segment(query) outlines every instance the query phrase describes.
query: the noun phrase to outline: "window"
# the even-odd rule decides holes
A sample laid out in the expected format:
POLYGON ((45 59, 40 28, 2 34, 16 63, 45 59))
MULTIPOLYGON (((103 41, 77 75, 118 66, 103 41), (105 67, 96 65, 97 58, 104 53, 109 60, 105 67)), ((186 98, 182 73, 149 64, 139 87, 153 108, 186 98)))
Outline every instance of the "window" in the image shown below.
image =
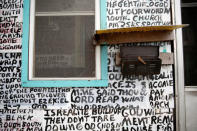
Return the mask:
POLYGON ((197 52, 197 36, 196 38, 197 32, 197 2, 196 2, 193 0, 182 0, 182 23, 186 23, 191 25, 190 26, 186 28, 183 28, 183 39, 184 59, 185 77, 185 85, 188 86, 197 86, 197 58, 196 60, 197 52))
POLYGON ((22 79, 22 83, 24 87, 78 87, 101 86, 107 86, 107 50, 105 46, 101 47, 100 46, 94 47, 92 43, 93 41, 92 37, 95 30, 100 28, 99 6, 100 4, 99 0, 52 0, 28 0, 24 2, 25 6, 24 7, 23 44, 22 79))

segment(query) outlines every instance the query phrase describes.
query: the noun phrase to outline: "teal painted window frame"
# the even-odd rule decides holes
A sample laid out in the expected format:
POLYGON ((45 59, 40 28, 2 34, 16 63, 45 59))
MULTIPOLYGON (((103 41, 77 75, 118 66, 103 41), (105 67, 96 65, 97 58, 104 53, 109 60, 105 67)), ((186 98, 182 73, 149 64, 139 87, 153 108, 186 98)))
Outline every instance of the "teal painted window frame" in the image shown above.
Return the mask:
MULTIPOLYGON (((21 77, 22 83, 22 87, 104 87, 108 86, 108 81, 107 62, 108 57, 107 54, 107 46, 101 46, 101 79, 99 80, 29 80, 28 76, 29 72, 29 66, 28 68, 29 58, 29 33, 30 13, 30 0, 24 0, 23 19, 23 30, 22 49, 22 79, 21 77)), ((102 29, 106 29, 106 0, 100 0, 100 19, 101 23, 100 28, 102 29)))

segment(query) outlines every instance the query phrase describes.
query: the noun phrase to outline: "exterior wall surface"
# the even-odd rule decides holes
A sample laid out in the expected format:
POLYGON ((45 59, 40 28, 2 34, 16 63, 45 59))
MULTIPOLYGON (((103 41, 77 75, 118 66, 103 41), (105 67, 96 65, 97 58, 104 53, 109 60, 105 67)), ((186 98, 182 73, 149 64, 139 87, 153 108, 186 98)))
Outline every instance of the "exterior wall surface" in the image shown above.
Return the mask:
POLYGON ((197 119, 197 116, 193 114, 196 114, 197 106, 196 108, 197 102, 197 92, 195 91, 186 91, 185 94, 186 111, 186 131, 196 131, 197 127, 196 123, 197 119))
MULTIPOLYGON (((108 76, 109 82, 108 87, 72 88, 49 88, 45 87, 41 88, 27 88, 21 87, 21 59, 21 49, 23 0, 0 0, 0 86, 0 131, 56 131, 74 130, 79 131, 93 131, 154 131, 174 131, 174 114, 174 90, 173 69, 172 65, 162 65, 161 74, 150 77, 136 76, 132 76, 128 78, 124 78, 120 72, 120 67, 115 66, 114 62, 115 56, 120 47, 118 45, 108 46, 108 76)), ((118 28, 138 26, 146 26, 167 25, 171 25, 171 10, 170 6, 171 2, 167 0, 106 0, 106 22, 107 28, 118 28)), ((173 51, 170 42, 157 42, 155 43, 128 43, 123 45, 128 47, 133 45, 142 46, 160 46, 160 52, 169 52, 173 51)))

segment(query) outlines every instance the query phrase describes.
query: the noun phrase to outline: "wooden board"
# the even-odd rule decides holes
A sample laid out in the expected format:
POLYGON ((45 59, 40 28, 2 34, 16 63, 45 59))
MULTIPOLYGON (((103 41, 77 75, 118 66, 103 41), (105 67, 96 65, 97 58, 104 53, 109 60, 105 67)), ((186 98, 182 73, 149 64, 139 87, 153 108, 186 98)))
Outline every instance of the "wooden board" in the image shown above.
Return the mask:
POLYGON ((159 26, 152 26, 136 27, 124 28, 112 29, 100 30, 96 30, 96 34, 101 34, 116 33, 120 33, 133 32, 137 32, 135 31, 139 32, 143 32, 156 31, 166 31, 170 30, 171 31, 175 29, 181 28, 189 26, 188 24, 184 24, 180 25, 175 25, 159 26))
POLYGON ((165 53, 161 52, 159 53, 159 57, 162 61, 162 64, 174 64, 174 54, 172 53, 165 53))
POLYGON ((154 31, 149 32, 134 32, 120 33, 116 33, 102 34, 97 37, 99 38, 95 38, 95 40, 94 44, 98 45, 107 43, 108 44, 119 44, 126 43, 143 42, 148 42, 163 41, 167 41, 174 40, 174 36, 172 31, 154 31))
POLYGON ((186 24, 182 24, 184 25, 179 25, 161 26, 153 26, 139 27, 123 28, 115 29, 97 30, 95 35, 94 36, 94 43, 95 45, 106 44, 107 41, 107 44, 120 44, 125 43, 144 42, 148 42, 165 41, 169 41, 174 40, 173 30, 179 28, 185 27, 189 25, 186 24))

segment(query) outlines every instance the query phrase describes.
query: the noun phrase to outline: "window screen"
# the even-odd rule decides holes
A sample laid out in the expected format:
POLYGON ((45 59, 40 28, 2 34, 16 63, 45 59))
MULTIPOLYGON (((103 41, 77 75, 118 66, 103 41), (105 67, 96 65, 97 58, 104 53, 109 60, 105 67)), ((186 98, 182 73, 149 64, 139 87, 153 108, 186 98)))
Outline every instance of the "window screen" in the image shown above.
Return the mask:
POLYGON ((34 56, 33 75, 36 79, 36 77, 56 78, 87 77, 95 77, 95 48, 92 44, 92 36, 94 32, 95 28, 95 5, 94 0, 37 0, 36 3, 35 12, 34 47, 34 56))

